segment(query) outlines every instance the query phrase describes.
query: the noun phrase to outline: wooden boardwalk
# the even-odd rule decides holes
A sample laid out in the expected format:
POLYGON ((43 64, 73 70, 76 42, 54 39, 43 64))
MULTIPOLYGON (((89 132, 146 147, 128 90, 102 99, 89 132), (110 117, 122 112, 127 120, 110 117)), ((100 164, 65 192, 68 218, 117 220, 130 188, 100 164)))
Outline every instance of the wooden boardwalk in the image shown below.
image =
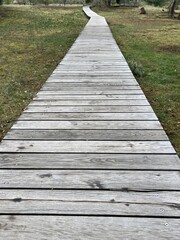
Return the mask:
POLYGON ((180 161, 140 87, 131 72, 110 31, 105 19, 92 12, 89 8, 85 6, 84 10, 91 19, 86 26, 65 57, 30 104, 24 111, 0 145, 0 240, 99 240, 120 240, 149 240, 180 239, 180 161))

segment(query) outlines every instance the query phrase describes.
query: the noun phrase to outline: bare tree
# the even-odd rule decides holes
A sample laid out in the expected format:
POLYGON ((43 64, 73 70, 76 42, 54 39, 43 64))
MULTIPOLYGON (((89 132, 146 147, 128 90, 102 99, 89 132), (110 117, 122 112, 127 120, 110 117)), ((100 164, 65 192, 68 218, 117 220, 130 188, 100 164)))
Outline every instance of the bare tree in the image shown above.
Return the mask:
POLYGON ((175 10, 178 0, 171 0, 171 2, 169 8, 169 12, 168 13, 169 17, 174 18, 175 10))

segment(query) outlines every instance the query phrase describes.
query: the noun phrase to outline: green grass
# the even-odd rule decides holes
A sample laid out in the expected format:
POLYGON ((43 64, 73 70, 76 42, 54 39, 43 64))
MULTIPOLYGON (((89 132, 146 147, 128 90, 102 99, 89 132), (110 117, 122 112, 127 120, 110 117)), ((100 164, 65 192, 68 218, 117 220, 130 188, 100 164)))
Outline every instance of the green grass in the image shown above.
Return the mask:
POLYGON ((114 8, 101 10, 96 8, 95 10, 101 15, 105 16, 110 26, 114 36, 123 53, 133 70, 136 77, 162 124, 175 148, 180 155, 180 36, 179 20, 167 18, 167 13, 162 12, 160 8, 146 7, 147 15, 139 15, 139 9, 135 8, 131 9, 132 8, 123 9, 125 8, 114 8))
POLYGON ((0 7, 0 89, 0 139, 2 139, 5 134, 27 105, 35 94, 46 80, 66 53, 84 26, 87 20, 82 12, 81 8, 43 8, 20 6, 22 7, 0 7))

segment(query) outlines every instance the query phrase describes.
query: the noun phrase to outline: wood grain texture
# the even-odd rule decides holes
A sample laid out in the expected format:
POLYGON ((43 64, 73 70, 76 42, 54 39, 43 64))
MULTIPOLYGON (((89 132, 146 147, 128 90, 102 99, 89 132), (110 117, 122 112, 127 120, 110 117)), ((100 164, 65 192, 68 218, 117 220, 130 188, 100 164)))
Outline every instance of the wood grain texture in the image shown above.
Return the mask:
POLYGON ((60 105, 62 106, 28 106, 25 110, 25 112, 82 112, 89 112, 87 113, 96 112, 113 112, 123 112, 123 113, 127 112, 131 112, 135 113, 140 112, 146 113, 149 112, 153 112, 151 107, 149 106, 121 106, 123 105, 115 106, 94 106, 90 105, 84 106, 64 106, 60 105))
POLYGON ((77 91, 81 92, 83 91, 88 93, 93 91, 103 91, 108 93, 109 92, 114 91, 118 93, 119 93, 119 90, 130 90, 128 89, 136 90, 140 90, 140 87, 138 85, 130 86, 117 85, 113 86, 96 86, 96 84, 95 84, 91 86, 86 86, 86 83, 84 86, 80 86, 79 84, 72 86, 72 84, 64 86, 62 84, 54 83, 46 83, 42 88, 41 90, 44 91, 48 90, 50 91, 59 90, 63 91, 67 91, 69 92, 79 90, 77 91))
POLYGON ((146 99, 144 95, 65 95, 49 94, 40 94, 40 93, 33 99, 36 100, 67 100, 65 99, 71 100, 80 99, 81 101, 86 100, 95 100, 93 99, 102 100, 106 99, 110 100, 125 99, 146 99))
POLYGON ((25 139, 44 140, 42 139, 51 140, 75 140, 73 141, 80 140, 101 140, 108 141, 106 140, 116 141, 120 140, 139 141, 147 140, 154 141, 152 140, 159 141, 168 140, 168 139, 164 131, 162 130, 156 131, 158 130, 52 130, 48 129, 50 130, 12 130, 8 133, 4 139, 25 140, 25 139))
POLYGON ((164 219, 154 218, 144 218, 130 217, 132 218, 124 217, 121 218, 117 217, 106 217, 108 218, 100 217, 64 216, 20 216, 9 215, 5 216, 1 216, 0 221, 1 227, 0 232, 2 239, 10 240, 15 239, 22 240, 26 239, 27 240, 37 239, 37 238, 41 240, 45 239, 58 240, 60 239, 67 240, 71 239, 76 240, 83 240, 85 239, 90 240, 94 239, 99 240, 107 240, 112 239, 113 235, 113 240, 126 239, 132 239, 132 235, 134 240, 144 239, 153 240, 167 240, 171 239, 175 240, 179 240, 180 236, 180 227, 179 229, 180 220, 178 219, 162 218, 164 219))
POLYGON ((136 154, 73 154, 54 153, 50 154, 44 153, 39 154, 25 153, 9 153, 5 154, 0 154, 0 168, 13 169, 27 169, 31 168, 36 169, 94 169, 131 169, 164 170, 180 170, 180 162, 179 158, 175 155, 164 155, 136 154))
POLYGON ((101 91, 93 90, 83 91, 78 89, 76 90, 71 89, 71 90, 64 91, 58 90, 43 90, 38 93, 40 96, 40 94, 43 95, 49 94, 58 95, 125 95, 123 94, 130 95, 134 94, 136 95, 143 94, 142 90, 125 89, 119 90, 111 90, 111 89, 104 91, 106 90, 101 91))
POLYGON ((55 106, 66 105, 64 106, 70 105, 70 106, 74 105, 78 106, 82 105, 86 105, 93 106, 93 105, 98 106, 98 105, 105 106, 114 106, 118 105, 119 106, 123 105, 128 106, 138 106, 142 105, 146 106, 150 104, 147 102, 149 101, 140 99, 141 100, 132 100, 128 99, 124 100, 83 100, 85 101, 79 100, 75 100, 50 100, 49 101, 45 100, 35 100, 30 103, 29 106, 55 106))
POLYGON ((180 191, 180 176, 179 171, 125 171, 96 170, 12 170, 0 170, 1 177, 0 182, 0 188, 26 188, 28 185, 28 188, 34 188, 38 189, 42 188, 57 189, 91 189, 110 190, 133 191, 156 191, 169 190, 180 191))
MULTIPOLYGON (((12 128, 13 129, 65 129, 90 129, 100 129, 98 130, 104 129, 108 130, 109 129, 117 129, 115 130, 123 129, 121 130, 132 129, 137 130, 144 129, 151 130, 156 129, 163 129, 158 121, 106 121, 85 121, 78 121, 74 120, 60 121, 55 120, 53 121, 33 120, 35 121, 28 120, 30 121, 19 121, 14 124, 12 128)), ((44 115, 42 115, 42 119, 46 119, 45 117, 43 118, 44 115)), ((51 114, 52 116, 52 120, 53 118, 53 114, 51 114)), ((49 116, 48 114, 47 117, 49 116)))
POLYGON ((12 128, 13 129, 85 129, 83 130, 92 129, 100 129, 98 130, 104 129, 108 130, 109 129, 118 129, 116 130, 123 129, 121 130, 129 129, 140 130, 144 129, 148 130, 152 129, 156 130, 163 129, 158 121, 105 121, 100 121, 102 120, 97 121, 91 120, 93 121, 87 121, 79 120, 81 121, 72 120, 62 121, 58 120, 58 114, 53 114, 51 113, 49 118, 49 114, 41 114, 41 118, 39 118, 39 122, 38 120, 36 120, 38 116, 40 116, 40 114, 36 114, 34 113, 29 115, 24 113, 20 119, 26 120, 24 121, 19 121, 14 124, 12 128), (52 121, 47 121, 50 120, 52 121))
POLYGON ((171 196, 166 192, 155 193, 141 192, 128 192, 130 193, 119 191, 99 191, 97 194, 97 191, 76 190, 40 190, 0 190, 0 213, 7 214, 29 214, 44 214, 48 212, 48 214, 63 214, 70 215, 74 214, 79 215, 91 215, 122 216, 126 215, 147 216, 161 216, 165 217, 176 216, 180 217, 180 210, 177 212, 177 208, 180 202, 180 192, 171 191, 171 196))
POLYGON ((43 140, 45 141, 25 140, 3 140, 1 144, 0 152, 21 152, 50 153, 54 153, 52 152, 61 153, 124 153, 128 154, 132 153, 137 154, 175 154, 175 151, 169 141, 71 141, 73 140, 67 141, 51 141, 43 140))
POLYGON ((89 77, 82 78, 72 77, 68 77, 58 78, 55 74, 54 78, 53 76, 48 79, 47 82, 54 83, 63 83, 61 84, 70 83, 77 83, 75 84, 82 83, 87 83, 87 84, 91 83, 102 84, 106 85, 110 84, 117 85, 135 85, 136 83, 134 78, 130 77, 126 77, 122 79, 116 79, 114 76, 114 79, 105 78, 93 78, 93 79, 89 77))

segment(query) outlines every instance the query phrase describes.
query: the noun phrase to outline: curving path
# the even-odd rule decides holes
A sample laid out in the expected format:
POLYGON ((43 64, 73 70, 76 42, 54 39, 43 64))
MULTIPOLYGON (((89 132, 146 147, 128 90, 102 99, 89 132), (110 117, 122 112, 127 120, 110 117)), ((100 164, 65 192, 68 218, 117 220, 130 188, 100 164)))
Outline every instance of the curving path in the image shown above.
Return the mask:
POLYGON ((87 7, 83 7, 84 12, 91 18, 88 23, 63 60, 55 70, 34 99, 24 111, 0 145, 0 240, 30 240, 34 239, 43 240, 110 240, 137 240, 146 239, 151 240, 180 239, 180 163, 173 148, 153 111, 136 80, 132 74, 110 31, 105 19, 92 11, 87 7))

